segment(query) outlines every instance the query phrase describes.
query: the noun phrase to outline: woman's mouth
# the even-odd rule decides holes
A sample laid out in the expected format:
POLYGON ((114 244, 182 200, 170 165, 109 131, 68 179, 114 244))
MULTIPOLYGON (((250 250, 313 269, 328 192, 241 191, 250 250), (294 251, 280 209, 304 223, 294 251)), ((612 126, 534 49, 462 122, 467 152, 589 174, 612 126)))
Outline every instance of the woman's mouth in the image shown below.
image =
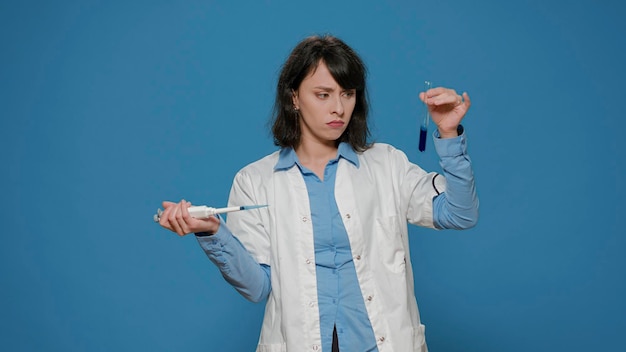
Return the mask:
POLYGON ((343 127, 345 123, 343 121, 339 120, 334 120, 326 124, 332 128, 338 128, 343 127))

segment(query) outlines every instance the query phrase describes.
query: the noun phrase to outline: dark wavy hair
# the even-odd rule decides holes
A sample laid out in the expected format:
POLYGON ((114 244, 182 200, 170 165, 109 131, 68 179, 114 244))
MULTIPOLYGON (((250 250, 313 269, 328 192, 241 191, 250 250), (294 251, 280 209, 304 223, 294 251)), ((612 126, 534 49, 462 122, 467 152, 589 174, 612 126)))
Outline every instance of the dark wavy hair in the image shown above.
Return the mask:
POLYGON ((368 125, 368 116, 369 106, 367 97, 366 80, 367 71, 364 64, 356 52, 341 40, 331 35, 306 37, 293 50, 282 67, 277 86, 276 95, 271 122, 274 144, 281 147, 295 147, 300 143, 301 133, 299 121, 299 114, 293 109, 293 92, 297 90, 304 79, 317 68, 321 60, 325 63, 332 76, 343 89, 356 89, 356 104, 350 121, 345 131, 336 141, 337 146, 340 142, 348 142, 355 151, 362 152, 370 147, 368 140, 370 133, 368 125))

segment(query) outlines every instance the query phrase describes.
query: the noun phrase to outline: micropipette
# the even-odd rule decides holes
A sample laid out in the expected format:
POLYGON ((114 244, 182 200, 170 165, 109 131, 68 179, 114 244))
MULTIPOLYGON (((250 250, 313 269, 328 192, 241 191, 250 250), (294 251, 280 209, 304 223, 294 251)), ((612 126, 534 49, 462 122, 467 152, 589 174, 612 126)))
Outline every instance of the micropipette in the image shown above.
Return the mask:
MULTIPOLYGON (((430 112, 427 104, 424 104, 425 110, 424 117, 420 127, 419 145, 418 148, 421 152, 425 151, 427 136, 428 126, 430 118, 430 112)), ((432 88, 432 83, 429 81, 424 81, 424 91, 425 93, 432 88)))
MULTIPOLYGON (((231 207, 217 208, 205 206, 193 206, 188 208, 188 211, 191 216, 198 219, 205 219, 213 215, 232 212, 246 210, 256 209, 266 207, 269 205, 248 205, 246 206, 235 206, 231 207)), ((158 209, 153 218, 155 222, 159 222, 162 214, 164 210, 158 209)))

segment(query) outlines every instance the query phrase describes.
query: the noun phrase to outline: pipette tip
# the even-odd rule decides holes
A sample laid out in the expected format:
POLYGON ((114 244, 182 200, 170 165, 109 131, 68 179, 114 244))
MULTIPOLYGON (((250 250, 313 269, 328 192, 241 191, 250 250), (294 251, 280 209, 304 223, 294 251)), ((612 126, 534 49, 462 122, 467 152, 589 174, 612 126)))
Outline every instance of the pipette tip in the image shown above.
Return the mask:
POLYGON ((251 205, 247 206, 241 206, 240 210, 245 210, 256 209, 261 208, 268 207, 268 205, 251 205))

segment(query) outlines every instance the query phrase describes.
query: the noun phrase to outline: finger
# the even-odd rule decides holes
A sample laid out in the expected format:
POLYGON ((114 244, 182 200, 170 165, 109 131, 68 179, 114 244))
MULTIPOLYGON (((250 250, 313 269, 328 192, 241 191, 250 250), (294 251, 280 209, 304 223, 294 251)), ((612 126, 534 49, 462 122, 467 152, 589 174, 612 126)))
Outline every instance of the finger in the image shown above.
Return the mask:
POLYGON ((171 226, 173 231, 180 235, 181 235, 182 231, 178 218, 179 207, 178 205, 176 206, 171 207, 171 211, 168 216, 168 220, 170 225, 171 226))
POLYGON ((180 213, 182 218, 181 227, 183 228, 185 235, 194 231, 192 231, 190 226, 194 220, 194 218, 190 216, 188 209, 191 205, 191 203, 184 200, 181 203, 180 213))
POLYGON ((456 95, 456 99, 454 104, 454 108, 455 107, 459 106, 463 104, 463 96, 459 95, 456 95))
POLYGON ((183 199, 180 203, 180 220, 181 218, 180 224, 183 231, 183 235, 191 233, 196 231, 193 230, 197 224, 193 223, 198 221, 189 214, 188 209, 191 205, 191 203, 183 199))
POLYGON ((435 87, 437 88, 432 88, 420 93, 419 96, 420 100, 424 103, 428 105, 434 105, 438 96, 444 93, 445 93, 446 89, 441 87, 435 87))
POLYGON ((176 216, 177 221, 181 231, 176 233, 182 236, 187 234, 188 232, 189 234, 189 227, 187 222, 189 218, 187 210, 187 203, 183 198, 178 204, 177 208, 178 208, 176 216), (186 219, 183 212, 187 212, 187 217, 186 219))
POLYGON ((180 206, 181 206, 180 210, 183 217, 184 218, 188 218, 189 216, 188 208, 191 206, 191 203, 184 200, 182 200, 180 206))
POLYGON ((160 226, 169 230, 173 230, 166 217, 161 216, 161 218, 159 220, 159 224, 160 226))
POLYGON ((165 210, 166 209, 169 207, 176 205, 176 203, 169 201, 164 201, 162 202, 162 206, 165 210))
POLYGON ((465 106, 466 110, 468 110, 469 109, 471 105, 471 101, 469 96, 467 92, 464 92, 463 95, 463 103, 465 106))
POLYGON ((426 103, 430 105, 438 106, 450 104, 454 105, 458 103, 461 98, 454 89, 449 89, 441 87, 437 87, 439 88, 434 88, 428 91, 426 95, 427 95, 426 103))
POLYGON ((436 97, 430 99, 429 104, 435 106, 452 105, 454 108, 462 103, 462 97, 457 94, 455 93, 457 92, 446 92, 446 93, 439 95, 436 97))
POLYGON ((175 203, 167 201, 163 201, 162 204, 163 210, 159 209, 158 210, 158 221, 160 225, 165 227, 169 229, 169 227, 167 226, 163 226, 168 222, 166 221, 162 221, 163 219, 167 220, 167 215, 165 215, 168 209, 169 208, 173 205, 175 205, 175 203))
POLYGON ((172 227, 169 222, 169 216, 172 210, 172 206, 167 206, 169 207, 164 207, 165 209, 160 215, 159 222, 160 226, 173 231, 172 227))
POLYGON ((436 87, 428 90, 425 93, 427 97, 428 98, 432 98, 445 93, 450 90, 450 89, 443 87, 436 87))

